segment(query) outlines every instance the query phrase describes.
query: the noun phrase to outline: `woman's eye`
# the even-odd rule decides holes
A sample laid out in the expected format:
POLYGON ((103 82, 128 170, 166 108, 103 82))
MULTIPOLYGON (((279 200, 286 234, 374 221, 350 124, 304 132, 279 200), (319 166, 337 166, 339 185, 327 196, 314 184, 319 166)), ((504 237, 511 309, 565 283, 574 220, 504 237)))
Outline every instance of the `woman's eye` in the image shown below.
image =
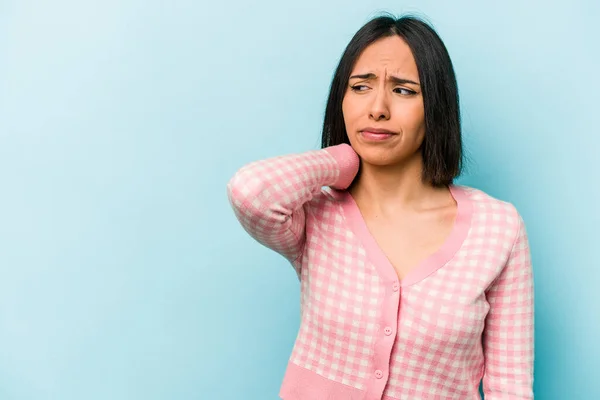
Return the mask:
POLYGON ((395 87, 394 92, 405 95, 412 95, 416 93, 416 92, 413 91, 408 89, 402 88, 396 88, 395 87))
POLYGON ((354 91, 362 91, 366 90, 367 86, 363 85, 355 85, 350 87, 354 91))

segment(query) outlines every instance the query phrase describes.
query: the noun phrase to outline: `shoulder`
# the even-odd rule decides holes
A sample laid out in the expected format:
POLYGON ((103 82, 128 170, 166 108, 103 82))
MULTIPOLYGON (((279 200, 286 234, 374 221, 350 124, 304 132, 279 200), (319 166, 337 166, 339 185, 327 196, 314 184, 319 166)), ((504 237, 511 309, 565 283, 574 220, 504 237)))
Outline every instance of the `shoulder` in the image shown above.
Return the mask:
POLYGON ((514 239, 524 227, 524 222, 522 217, 516 206, 511 202, 492 195, 480 189, 467 186, 456 186, 464 192, 472 207, 473 217, 473 223, 477 225, 486 227, 497 233, 506 233, 507 238, 514 239))

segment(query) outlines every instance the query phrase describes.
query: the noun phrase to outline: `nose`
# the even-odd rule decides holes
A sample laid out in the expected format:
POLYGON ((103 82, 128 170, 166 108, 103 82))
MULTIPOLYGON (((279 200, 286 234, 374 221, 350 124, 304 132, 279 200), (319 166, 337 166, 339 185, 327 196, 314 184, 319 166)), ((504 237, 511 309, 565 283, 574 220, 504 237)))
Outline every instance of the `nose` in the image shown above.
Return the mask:
POLYGON ((370 114, 370 119, 377 121, 390 119, 390 111, 388 102, 387 95, 383 89, 379 89, 376 94, 371 105, 370 114))

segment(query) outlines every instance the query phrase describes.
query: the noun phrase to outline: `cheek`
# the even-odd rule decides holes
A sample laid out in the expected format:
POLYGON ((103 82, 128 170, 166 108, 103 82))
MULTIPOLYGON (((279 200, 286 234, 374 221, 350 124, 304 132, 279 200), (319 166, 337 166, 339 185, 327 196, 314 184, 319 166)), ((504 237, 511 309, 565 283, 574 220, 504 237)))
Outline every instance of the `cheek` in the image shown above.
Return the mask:
POLYGON ((422 104, 418 103, 412 104, 407 104, 405 103, 400 105, 396 108, 394 113, 402 126, 403 130, 413 131, 411 132, 419 131, 422 126, 424 126, 424 110, 422 104))
POLYGON ((342 113, 344 122, 349 139, 352 139, 363 117, 364 112, 361 108, 361 104, 355 100, 351 99, 345 99, 342 103, 342 113))
POLYGON ((425 111, 421 102, 411 101, 401 101, 394 104, 392 111, 392 119, 396 120, 399 123, 405 128, 412 126, 418 125, 424 121, 425 111))
POLYGON ((346 117, 350 121, 356 120, 356 118, 363 114, 365 110, 364 109, 365 105, 363 100, 356 97, 358 96, 346 96, 342 103, 342 109, 345 119, 346 117))

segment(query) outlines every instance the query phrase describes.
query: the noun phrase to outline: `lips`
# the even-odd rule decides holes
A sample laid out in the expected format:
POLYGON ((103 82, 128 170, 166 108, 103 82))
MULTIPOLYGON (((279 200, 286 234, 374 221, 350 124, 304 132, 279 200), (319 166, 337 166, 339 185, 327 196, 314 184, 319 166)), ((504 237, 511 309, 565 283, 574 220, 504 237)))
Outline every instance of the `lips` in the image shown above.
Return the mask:
POLYGON ((397 134, 393 131, 392 131, 385 129, 368 127, 363 129, 362 128, 361 132, 368 132, 374 134, 391 134, 389 135, 397 134))
POLYGON ((396 133, 388 130, 383 129, 371 128, 365 128, 358 133, 366 140, 369 141, 381 141, 389 139, 397 134, 396 133))

